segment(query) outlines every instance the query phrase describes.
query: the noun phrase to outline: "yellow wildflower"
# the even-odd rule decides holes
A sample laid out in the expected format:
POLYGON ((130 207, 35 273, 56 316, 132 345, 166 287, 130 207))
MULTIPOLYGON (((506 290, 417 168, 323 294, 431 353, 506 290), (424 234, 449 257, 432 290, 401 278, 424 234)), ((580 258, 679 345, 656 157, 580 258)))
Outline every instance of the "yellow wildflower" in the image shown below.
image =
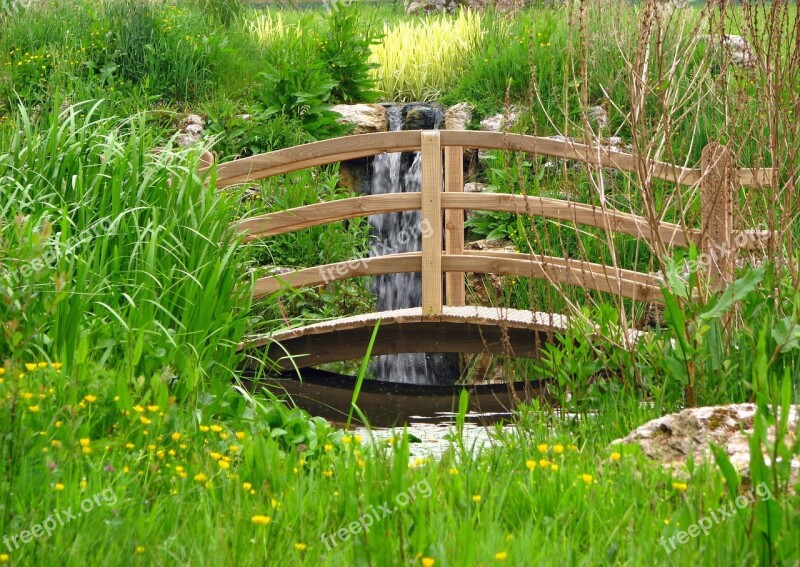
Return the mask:
POLYGON ((504 561, 507 557, 507 552, 503 551, 496 553, 494 557, 496 561, 504 561))
POLYGON ((267 525, 271 522, 271 518, 270 516, 260 515, 255 515, 251 517, 251 521, 256 524, 259 525, 267 525))

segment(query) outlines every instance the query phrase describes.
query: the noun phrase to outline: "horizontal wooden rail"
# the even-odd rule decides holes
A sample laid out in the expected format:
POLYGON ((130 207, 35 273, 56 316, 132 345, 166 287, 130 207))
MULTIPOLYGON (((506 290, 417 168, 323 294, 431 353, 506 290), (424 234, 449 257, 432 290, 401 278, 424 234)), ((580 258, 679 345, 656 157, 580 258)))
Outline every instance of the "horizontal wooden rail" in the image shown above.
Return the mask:
MULTIPOLYGON (((623 270, 600 264, 543 255, 529 255, 500 252, 464 251, 464 255, 442 255, 442 272, 497 273, 539 279, 596 290, 635 300, 650 302, 662 302, 662 296, 657 277, 629 270, 623 270)), ((258 299, 285 288, 309 287, 357 277, 405 272, 422 272, 422 256, 420 252, 413 252, 359 259, 299 270, 279 275, 261 278, 255 282, 254 299, 258 299)))
MULTIPOLYGON (((229 162, 219 165, 217 171, 217 187, 224 187, 311 167, 391 152, 419 151, 421 147, 421 131, 393 131, 349 136, 292 147, 229 162)), ((495 132, 445 130, 440 132, 441 147, 456 146, 471 148, 517 151, 538 155, 574 160, 630 172, 638 172, 643 159, 645 169, 652 172, 654 178, 686 185, 698 184, 702 176, 700 168, 688 168, 615 151, 601 146, 592 146, 559 139, 495 132)), ((770 186, 774 170, 747 168, 733 171, 734 181, 744 187, 770 186)))
MULTIPOLYGON (((650 241, 654 240, 654 232, 646 218, 608 208, 604 210, 593 205, 548 198, 499 193, 442 193, 441 200, 443 209, 467 209, 506 212, 572 222, 626 234, 650 241)), ((244 241, 268 237, 351 218, 420 209, 421 205, 421 193, 398 193, 363 196, 315 204, 258 216, 243 220, 235 224, 236 231, 246 234, 244 241)), ((699 243, 701 231, 696 229, 685 229, 678 224, 664 222, 658 224, 658 234, 665 245, 671 246, 688 247, 690 242, 699 243)), ((769 234, 762 231, 733 231, 732 242, 735 247, 746 249, 758 249, 764 246, 769 234)))
POLYGON ((326 202, 275 212, 246 219, 234 224, 237 232, 246 233, 245 242, 258 238, 268 237, 341 220, 363 216, 421 209, 421 193, 391 193, 356 197, 326 202))
MULTIPOLYGON (((604 209, 592 205, 549 198, 499 193, 465 193, 461 194, 443 194, 442 205, 446 210, 453 208, 508 212, 572 222, 618 232, 651 241, 655 239, 649 222, 646 218, 608 208, 604 209)), ((665 245, 688 247, 690 242, 699 238, 699 231, 691 230, 686 231, 679 225, 671 223, 658 223, 658 234, 665 245), (688 239, 685 232, 689 233, 688 239)))

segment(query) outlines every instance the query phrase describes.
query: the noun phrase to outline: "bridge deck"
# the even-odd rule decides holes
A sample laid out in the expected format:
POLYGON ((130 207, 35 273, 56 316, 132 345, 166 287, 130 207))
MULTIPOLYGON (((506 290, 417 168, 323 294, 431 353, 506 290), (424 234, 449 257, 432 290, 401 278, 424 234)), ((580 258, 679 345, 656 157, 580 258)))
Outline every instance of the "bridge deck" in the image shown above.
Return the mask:
MULTIPOLYGON (((362 358, 366 352, 373 329, 380 319, 380 328, 372 351, 373 355, 413 352, 426 352, 485 353, 536 358, 539 354, 541 344, 552 339, 552 335, 563 333, 569 323, 564 315, 515 309, 473 306, 444 306, 441 315, 424 315, 420 307, 352 316, 284 330, 254 338, 242 345, 246 347, 267 346, 266 357, 283 369, 300 368, 332 362, 362 358)), ((639 333, 635 331, 631 338, 635 340, 639 333)))

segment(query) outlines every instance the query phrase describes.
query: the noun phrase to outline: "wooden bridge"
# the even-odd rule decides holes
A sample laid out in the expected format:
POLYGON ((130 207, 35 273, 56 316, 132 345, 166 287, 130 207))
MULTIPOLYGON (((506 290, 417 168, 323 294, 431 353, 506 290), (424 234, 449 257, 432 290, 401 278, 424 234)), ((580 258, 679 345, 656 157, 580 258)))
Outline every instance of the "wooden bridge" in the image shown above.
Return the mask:
POLYGON ((641 238, 659 254, 671 247, 687 247, 694 243, 709 254, 708 278, 713 287, 724 285, 732 275, 735 250, 762 247, 769 233, 733 230, 733 195, 737 187, 769 186, 771 170, 734 169, 730 150, 714 142, 703 149, 701 168, 692 169, 568 141, 514 134, 470 131, 402 131, 349 136, 280 150, 219 165, 216 185, 225 187, 306 168, 391 152, 421 151, 422 181, 421 192, 362 196, 311 205, 245 219, 235 226, 250 241, 355 217, 421 209, 422 252, 379 256, 302 269, 256 280, 254 294, 256 300, 288 287, 316 286, 348 278, 406 272, 421 272, 422 306, 415 308, 347 317, 279 331, 252 339, 241 346, 265 346, 267 357, 286 370, 363 357, 377 321, 381 324, 372 354, 412 352, 478 352, 535 357, 542 342, 551 334, 563 332, 568 319, 563 315, 522 310, 465 305, 465 273, 494 273, 542 279, 555 283, 572 285, 642 302, 661 303, 661 281, 654 275, 591 262, 544 255, 464 250, 464 209, 499 211, 570 222, 641 238), (517 194, 463 193, 463 157, 465 148, 498 149, 568 159, 701 188, 701 228, 692 228, 585 203, 517 194))

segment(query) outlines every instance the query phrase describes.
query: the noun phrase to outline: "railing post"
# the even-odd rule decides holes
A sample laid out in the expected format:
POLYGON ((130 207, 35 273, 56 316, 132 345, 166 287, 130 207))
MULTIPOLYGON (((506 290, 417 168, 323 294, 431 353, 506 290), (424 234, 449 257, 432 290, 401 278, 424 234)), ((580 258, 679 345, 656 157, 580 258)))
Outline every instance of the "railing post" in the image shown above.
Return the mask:
MULTIPOLYGON (((464 211, 460 209, 446 209, 445 214, 445 252, 449 255, 462 255, 464 248, 464 211)), ((463 168, 464 149, 459 146, 447 146, 444 151, 445 167, 445 192, 463 192, 464 183, 463 168)), ((448 272, 445 276, 445 299, 447 305, 456 306, 465 306, 465 284, 463 272, 448 272)))
POLYGON ((442 181, 442 155, 439 131, 421 132, 422 185, 421 191, 422 277, 422 315, 436 315, 442 313, 443 298, 441 261, 442 251, 442 216, 441 203, 442 181))
POLYGON ((708 272, 711 287, 716 290, 723 289, 733 276, 734 258, 732 243, 733 213, 732 160, 730 150, 717 142, 711 142, 703 148, 701 162, 701 247, 708 272))

